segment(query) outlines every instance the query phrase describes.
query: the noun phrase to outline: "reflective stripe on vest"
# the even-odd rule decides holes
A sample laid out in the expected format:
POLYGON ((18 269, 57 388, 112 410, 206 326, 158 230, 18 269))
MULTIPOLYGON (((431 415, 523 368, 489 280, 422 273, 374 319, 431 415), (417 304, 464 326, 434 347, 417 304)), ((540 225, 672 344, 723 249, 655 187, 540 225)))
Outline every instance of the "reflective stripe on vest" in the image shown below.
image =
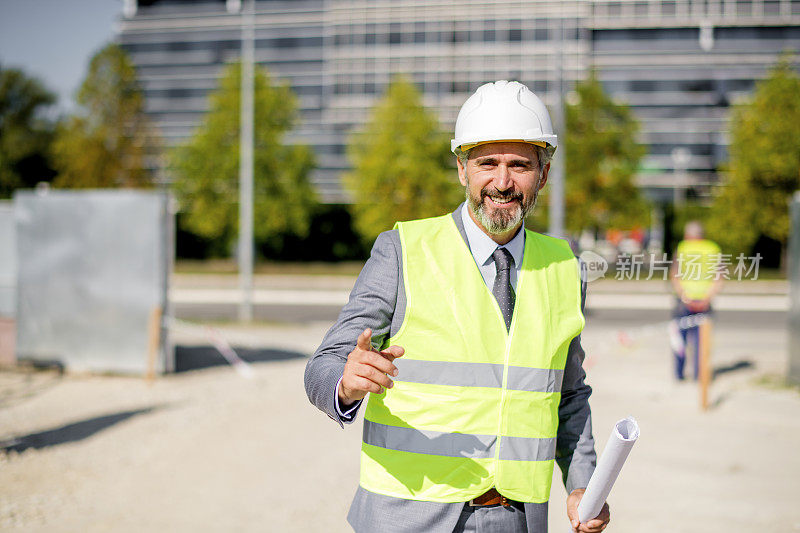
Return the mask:
MULTIPOLYGON (((504 368, 503 364, 459 362, 427 361, 400 358, 394 362, 402 376, 402 381, 407 382, 470 387, 501 387, 504 368)), ((546 392, 560 392, 563 375, 563 369, 548 369, 508 366, 508 374, 507 389, 546 392)))
POLYGON ((404 346, 405 355, 395 361, 398 371, 394 387, 379 395, 371 394, 365 412, 360 484, 366 489, 380 494, 409 499, 444 502, 468 501, 494 486, 509 499, 533 502, 548 501, 552 476, 561 386, 569 343, 583 329, 579 275, 576 259, 565 241, 526 231, 524 259, 517 282, 516 303, 510 330, 506 330, 502 315, 451 215, 399 224, 406 298, 405 320, 395 336, 384 343, 404 346))

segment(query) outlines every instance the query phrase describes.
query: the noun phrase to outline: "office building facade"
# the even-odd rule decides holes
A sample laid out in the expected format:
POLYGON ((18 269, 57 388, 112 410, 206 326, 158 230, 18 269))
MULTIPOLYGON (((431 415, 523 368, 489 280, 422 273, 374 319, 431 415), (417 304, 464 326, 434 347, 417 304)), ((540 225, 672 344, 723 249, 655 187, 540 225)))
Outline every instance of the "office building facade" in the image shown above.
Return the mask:
MULTIPOLYGON (((641 123, 640 141, 649 149, 636 180, 651 198, 667 202, 708 197, 726 155, 729 107, 747 95, 784 50, 800 50, 800 0, 583 0, 545 1, 295 0, 256 0, 256 62, 268 68, 274 78, 289 83, 300 98, 300 122, 288 140, 313 145, 320 165, 312 179, 325 202, 347 202, 347 193, 341 189, 340 176, 348 167, 345 149, 349 134, 366 122, 370 108, 396 73, 408 76, 423 92, 425 104, 438 112, 442 128, 451 131, 460 105, 481 83, 498 79, 518 79, 529 86, 555 111, 562 93, 569 99, 571 87, 593 68, 614 100, 629 104, 641 123)), ((168 145, 184 142, 202 118, 223 65, 239 56, 241 43, 241 15, 229 12, 231 1, 144 0, 128 3, 117 37, 136 63, 147 100, 147 109, 168 145)))

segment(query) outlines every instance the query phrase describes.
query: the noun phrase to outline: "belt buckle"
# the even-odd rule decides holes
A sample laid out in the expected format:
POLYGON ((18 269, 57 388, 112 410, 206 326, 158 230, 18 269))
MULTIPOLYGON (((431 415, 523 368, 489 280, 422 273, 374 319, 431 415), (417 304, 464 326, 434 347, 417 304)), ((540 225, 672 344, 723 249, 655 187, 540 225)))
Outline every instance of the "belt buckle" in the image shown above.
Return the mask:
MULTIPOLYGON (((506 496, 500 495, 500 503, 503 507, 507 507, 511 506, 511 505, 510 501, 505 497, 506 496)), ((485 504, 479 504, 475 503, 475 499, 472 499, 467 502, 469 507, 482 507, 487 505, 485 504)))

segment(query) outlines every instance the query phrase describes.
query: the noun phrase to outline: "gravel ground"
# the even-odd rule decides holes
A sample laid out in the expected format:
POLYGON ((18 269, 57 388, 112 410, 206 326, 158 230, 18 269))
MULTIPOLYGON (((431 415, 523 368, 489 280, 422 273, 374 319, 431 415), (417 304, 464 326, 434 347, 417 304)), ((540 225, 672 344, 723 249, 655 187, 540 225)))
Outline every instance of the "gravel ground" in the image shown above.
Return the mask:
MULTIPOLYGON (((0 453, 0 529, 15 531, 349 531, 344 517, 357 483, 360 422, 343 430, 309 404, 302 387, 304 356, 252 365, 253 379, 246 379, 228 367, 215 367, 162 377, 150 384, 139 378, 18 371, 0 371, 0 447, 8 451, 0 453)), ((739 532, 800 531, 796 510, 800 461, 796 444, 800 436, 800 393, 775 385, 785 366, 786 339, 782 327, 751 329, 717 325, 714 366, 722 370, 712 386, 712 410, 700 413, 696 385, 671 381, 666 335, 662 327, 638 328, 623 333, 607 325, 596 327, 589 324, 584 334, 598 451, 602 450, 614 421, 631 414, 639 420, 642 433, 610 498, 613 532, 739 532)), ((291 326, 266 325, 244 331, 231 326, 224 331, 233 344, 256 345, 307 355, 313 351, 329 324, 311 324, 291 326)), ((554 482, 550 512, 551 532, 565 531, 564 491, 559 482, 554 482)), ((203 339, 182 331, 178 342, 199 342, 203 339)))

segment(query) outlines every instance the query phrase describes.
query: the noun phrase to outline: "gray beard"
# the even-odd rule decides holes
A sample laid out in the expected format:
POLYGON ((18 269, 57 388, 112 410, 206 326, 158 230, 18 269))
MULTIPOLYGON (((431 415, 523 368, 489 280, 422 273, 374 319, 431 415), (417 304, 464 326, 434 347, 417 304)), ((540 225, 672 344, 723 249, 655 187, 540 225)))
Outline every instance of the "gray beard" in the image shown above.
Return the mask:
POLYGON ((467 177, 467 185, 465 189, 465 195, 466 201, 470 209, 482 227, 491 235, 501 235, 515 228, 523 221, 526 216, 534 210, 538 195, 538 191, 534 193, 533 200, 527 205, 521 200, 514 211, 511 214, 501 210, 495 210, 491 216, 484 205, 484 198, 489 195, 485 189, 481 191, 481 197, 477 198, 471 195, 469 187, 469 181, 467 177))

